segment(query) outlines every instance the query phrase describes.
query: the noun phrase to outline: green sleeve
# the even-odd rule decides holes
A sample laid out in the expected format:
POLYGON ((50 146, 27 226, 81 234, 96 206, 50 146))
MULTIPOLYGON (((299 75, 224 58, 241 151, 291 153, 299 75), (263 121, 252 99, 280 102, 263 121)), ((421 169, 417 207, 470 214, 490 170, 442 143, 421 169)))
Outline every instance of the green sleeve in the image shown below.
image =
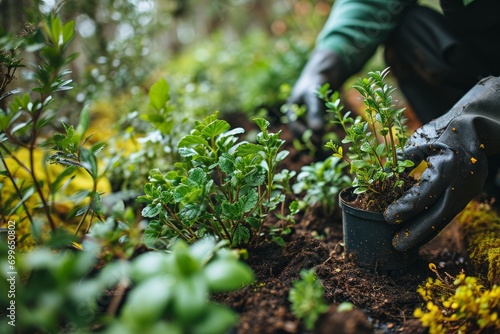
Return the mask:
POLYGON ((361 69, 366 62, 374 53, 379 45, 386 41, 390 33, 394 30, 405 7, 414 2, 407 0, 336 0, 333 7, 330 15, 324 27, 318 37, 316 47, 319 49, 329 49, 339 54, 344 62, 347 66, 350 74, 353 74, 361 69))

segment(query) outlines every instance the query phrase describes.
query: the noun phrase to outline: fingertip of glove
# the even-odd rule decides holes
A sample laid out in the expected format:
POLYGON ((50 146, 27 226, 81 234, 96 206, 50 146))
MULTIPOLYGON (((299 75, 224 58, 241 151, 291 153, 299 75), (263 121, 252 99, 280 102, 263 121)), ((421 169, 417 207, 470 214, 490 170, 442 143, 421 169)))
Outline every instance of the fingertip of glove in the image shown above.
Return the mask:
POLYGON ((393 236, 392 244, 394 248, 398 251, 402 252, 407 251, 413 247, 413 243, 411 238, 407 235, 406 236, 407 232, 403 231, 399 232, 398 231, 394 237, 393 236))

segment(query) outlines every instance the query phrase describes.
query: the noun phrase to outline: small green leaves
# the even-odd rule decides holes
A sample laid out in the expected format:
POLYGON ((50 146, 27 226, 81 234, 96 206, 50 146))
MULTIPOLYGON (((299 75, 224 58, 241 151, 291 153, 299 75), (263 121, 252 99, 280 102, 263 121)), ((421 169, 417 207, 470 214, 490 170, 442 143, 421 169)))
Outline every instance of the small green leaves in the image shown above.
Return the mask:
POLYGON ((167 103, 170 99, 170 89, 169 85, 165 79, 161 78, 151 86, 149 93, 150 105, 158 111, 165 107, 167 103))
POLYGON ((269 122, 263 119, 254 120, 262 130, 257 136, 257 143, 239 142, 236 136, 244 132, 241 128, 231 129, 228 122, 217 118, 215 113, 196 123, 196 128, 188 135, 182 138, 178 144, 178 151, 185 161, 178 164, 176 170, 168 172, 166 177, 157 170, 150 172, 150 182, 144 186, 145 195, 137 199, 147 205, 142 215, 147 218, 156 218, 164 224, 164 229, 154 228, 152 235, 165 239, 180 237, 191 242, 207 234, 216 236, 222 240, 228 240, 231 246, 243 245, 259 238, 262 224, 267 214, 278 207, 286 198, 282 192, 286 189, 275 184, 275 176, 278 163, 287 157, 288 151, 280 150, 283 140, 279 139, 279 133, 275 134, 268 131, 269 122))
POLYGON ((294 315, 298 318, 304 321, 306 329, 310 330, 314 329, 315 324, 320 315, 328 309, 328 306, 324 300, 323 293, 324 295, 324 289, 321 283, 317 278, 314 269, 307 270, 303 269, 301 272, 301 279, 293 282, 293 286, 290 291, 288 300, 291 302, 291 308, 294 315))
POLYGON ((333 114, 333 123, 339 124, 347 134, 341 143, 349 145, 349 153, 344 153, 342 147, 331 141, 325 145, 333 151, 333 156, 344 160, 351 165, 350 172, 354 175, 353 186, 358 187, 354 193, 378 192, 385 187, 385 181, 395 177, 394 185, 401 186, 398 174, 403 173, 407 167, 411 167, 411 161, 404 160, 404 145, 408 139, 403 113, 404 109, 395 109, 391 94, 395 89, 384 81, 390 71, 386 69, 382 71, 369 72, 367 78, 360 78, 353 87, 362 95, 365 108, 365 117, 353 119, 348 117, 349 113, 341 114, 342 108, 337 93, 330 97, 326 94, 328 86, 321 89, 319 95, 324 99, 329 113, 333 114), (402 153, 403 161, 398 161, 397 149, 402 153), (374 189, 379 186, 379 191, 374 189))

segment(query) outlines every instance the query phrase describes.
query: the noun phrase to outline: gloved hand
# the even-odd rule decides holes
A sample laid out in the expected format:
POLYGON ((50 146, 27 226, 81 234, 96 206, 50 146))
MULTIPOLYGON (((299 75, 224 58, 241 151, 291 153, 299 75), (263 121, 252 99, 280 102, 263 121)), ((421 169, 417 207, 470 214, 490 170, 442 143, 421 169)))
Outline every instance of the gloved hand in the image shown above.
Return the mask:
POLYGON ((294 135, 300 138, 306 129, 310 129, 315 132, 322 131, 324 124, 323 119, 326 109, 325 102, 319 99, 315 93, 319 87, 326 83, 330 83, 330 87, 333 91, 338 90, 347 77, 347 70, 338 54, 329 50, 315 50, 311 55, 299 78, 294 86, 287 103, 289 105, 295 104, 300 105, 306 105, 307 109, 306 122, 296 118, 291 109, 288 109, 287 114, 290 121, 289 125, 294 135))
POLYGON ((412 160, 416 165, 425 160, 428 166, 421 176, 420 181, 385 211, 385 220, 393 224, 400 224, 401 228, 393 240, 394 247, 401 251, 419 247, 429 241, 440 231, 476 196, 481 192, 488 173, 487 155, 500 154, 500 78, 490 77, 482 80, 475 86, 446 114, 420 128, 412 135, 405 148, 405 158, 412 160))

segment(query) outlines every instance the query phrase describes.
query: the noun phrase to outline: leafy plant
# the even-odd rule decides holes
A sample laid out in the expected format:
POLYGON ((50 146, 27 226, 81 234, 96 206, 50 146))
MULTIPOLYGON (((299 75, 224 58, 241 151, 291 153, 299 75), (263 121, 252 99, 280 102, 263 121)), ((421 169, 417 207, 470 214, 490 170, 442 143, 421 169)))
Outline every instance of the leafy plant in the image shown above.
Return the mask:
POLYGON ((225 307, 209 302, 208 295, 212 293, 233 291, 253 282, 253 274, 247 266, 238 260, 238 256, 236 252, 223 248, 226 242, 215 243, 213 239, 204 239, 198 241, 189 247, 183 240, 176 241, 171 253, 158 252, 150 252, 139 256, 131 262, 130 277, 134 285, 128 296, 117 320, 113 322, 107 333, 135 333, 139 331, 149 331, 156 334, 161 329, 166 333, 226 333, 229 328, 237 323, 237 317, 233 311, 225 307))
POLYGON ((413 162, 404 158, 404 146, 408 138, 403 113, 404 109, 396 109, 391 94, 395 89, 384 81, 389 72, 388 68, 383 71, 368 72, 368 78, 360 78, 354 86, 363 98, 365 109, 365 118, 359 116, 355 118, 350 117, 350 112, 342 114, 343 107, 340 103, 338 91, 332 95, 328 83, 319 89, 318 95, 326 101, 327 111, 333 114, 335 124, 340 125, 346 134, 341 143, 349 145, 349 153, 344 153, 343 147, 330 141, 325 145, 333 151, 333 155, 346 161, 350 166, 350 171, 355 177, 352 185, 356 187, 354 193, 365 195, 368 208, 374 211, 380 211, 384 209, 376 206, 377 200, 381 198, 380 194, 384 194, 383 199, 389 203, 400 196, 406 190, 404 186, 406 178, 404 173, 407 168, 413 166, 413 162), (397 157, 399 151, 401 156, 397 157))
MULTIPOLYGON (((208 301, 209 294, 235 290, 253 282, 253 274, 247 265, 239 261, 237 252, 224 248, 225 242, 216 243, 212 240, 204 239, 188 247, 183 241, 177 241, 170 253, 154 251, 142 254, 131 261, 119 260, 100 266, 97 260, 103 249, 91 239, 83 242, 83 251, 67 250, 56 251, 46 247, 39 247, 27 253, 20 253, 16 258, 16 273, 13 277, 5 256, 0 261, 1 291, 9 291, 9 285, 15 281, 17 287, 15 295, 15 327, 1 320, 0 329, 1 333, 36 332, 58 333, 63 332, 94 333, 97 327, 102 333, 160 333, 199 333, 222 334, 237 323, 237 315, 228 308, 208 301)), ((7 298, 1 298, 0 303, 2 317, 11 303, 7 298)), ((6 243, 1 243, 0 249, 6 248, 6 243)))
POLYGON ((301 272, 301 279, 293 282, 293 286, 290 291, 289 296, 289 300, 291 303, 291 310, 296 317, 303 320, 305 325, 308 330, 312 330, 319 316, 327 310, 328 306, 323 299, 324 289, 321 283, 317 278, 314 269, 307 270, 303 269, 301 272))
POLYGON ((13 81, 15 68, 23 67, 20 57, 21 52, 35 52, 38 62, 32 69, 32 85, 31 94, 16 95, 16 91, 3 94, 0 113, 0 157, 3 167, 1 174, 5 181, 1 196, 5 200, 2 209, 2 219, 6 220, 15 215, 21 221, 28 220, 34 230, 42 230, 41 226, 36 226, 35 221, 46 222, 52 234, 60 227, 58 221, 59 209, 68 197, 74 206, 68 212, 64 209, 64 221, 78 216, 75 234, 79 232, 83 224, 87 222, 87 231, 95 217, 100 217, 100 190, 98 185, 107 169, 101 170, 97 161, 96 156, 103 146, 101 142, 89 148, 85 147, 90 137, 86 133, 89 122, 89 114, 87 106, 82 110, 77 128, 63 123, 65 133, 59 133, 47 138, 49 128, 58 115, 54 105, 55 94, 70 90, 72 80, 68 78, 70 71, 65 68, 76 58, 78 54, 68 54, 69 46, 75 35, 74 20, 64 24, 54 13, 47 15, 40 24, 40 28, 23 37, 6 37, 7 45, 12 49, 2 55, 2 67, 7 69, 7 82, 13 81), (84 187, 69 194, 65 193, 73 179, 83 180, 82 172, 92 179, 90 187, 84 187), (46 160, 66 167, 54 173, 54 169, 46 164, 46 160), (6 103, 5 97, 14 95, 12 102, 6 103))
POLYGON ((301 207, 305 206, 309 208, 320 206, 325 215, 331 215, 337 206, 338 193, 342 189, 351 184, 352 180, 343 172, 348 163, 337 157, 332 156, 322 161, 316 162, 310 165, 302 166, 295 182, 292 187, 295 194, 305 193, 301 201, 301 207))
POLYGON ((492 333, 500 330, 500 286, 495 285, 490 289, 486 289, 477 277, 466 276, 463 272, 454 277, 448 274, 443 279, 437 271, 435 266, 432 262, 429 266, 437 275, 436 279, 428 278, 426 282, 417 289, 425 303, 425 307, 417 308, 414 312, 414 316, 420 320, 423 326, 429 328, 429 333, 492 333))
MULTIPOLYGON (((228 240, 234 246, 256 241, 261 237, 266 216, 285 201, 285 187, 278 187, 277 179, 287 183, 290 178, 287 170, 277 174, 278 163, 287 156, 288 151, 280 149, 284 142, 277 133, 268 132, 269 122, 263 119, 254 119, 261 131, 256 137, 257 143, 239 142, 237 135, 244 133, 244 129, 238 128, 230 130, 230 126, 226 121, 218 119, 219 114, 215 113, 196 123, 196 127, 191 133, 180 140, 177 151, 185 160, 176 164, 176 169, 165 174, 156 169, 150 171, 150 182, 145 185, 144 190, 145 195, 137 199, 147 205, 142 212, 144 217, 153 218, 145 232, 146 244, 153 247, 160 241, 167 244, 170 240, 179 237, 192 242, 207 234, 216 236, 221 240, 228 240)), ((281 217, 285 217, 284 206, 281 205, 281 217)), ((296 212, 296 205, 291 205, 292 214, 296 212)), ((285 222, 282 231, 286 232, 285 222)))

